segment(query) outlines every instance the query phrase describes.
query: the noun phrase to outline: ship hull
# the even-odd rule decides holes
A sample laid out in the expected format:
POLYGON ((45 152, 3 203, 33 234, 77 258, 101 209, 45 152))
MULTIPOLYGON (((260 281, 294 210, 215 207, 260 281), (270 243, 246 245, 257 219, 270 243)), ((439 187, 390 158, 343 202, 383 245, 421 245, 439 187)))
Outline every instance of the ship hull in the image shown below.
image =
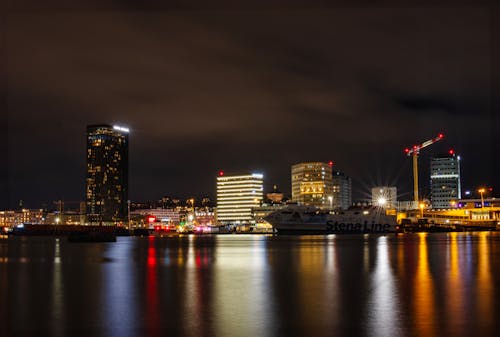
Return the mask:
POLYGON ((396 233, 398 230, 397 226, 389 224, 361 224, 357 223, 353 224, 337 224, 333 223, 321 224, 305 224, 301 223, 293 224, 289 223, 287 224, 275 224, 274 227, 278 234, 283 235, 316 235, 339 234, 381 234, 396 233))

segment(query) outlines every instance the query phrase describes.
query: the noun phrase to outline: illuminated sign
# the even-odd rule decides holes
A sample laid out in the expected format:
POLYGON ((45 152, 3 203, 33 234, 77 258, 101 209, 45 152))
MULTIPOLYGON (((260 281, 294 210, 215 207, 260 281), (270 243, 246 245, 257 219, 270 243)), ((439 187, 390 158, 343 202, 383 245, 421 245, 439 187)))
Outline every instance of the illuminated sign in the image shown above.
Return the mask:
POLYGON ((151 215, 147 217, 147 219, 148 223, 152 223, 156 222, 156 217, 151 215))

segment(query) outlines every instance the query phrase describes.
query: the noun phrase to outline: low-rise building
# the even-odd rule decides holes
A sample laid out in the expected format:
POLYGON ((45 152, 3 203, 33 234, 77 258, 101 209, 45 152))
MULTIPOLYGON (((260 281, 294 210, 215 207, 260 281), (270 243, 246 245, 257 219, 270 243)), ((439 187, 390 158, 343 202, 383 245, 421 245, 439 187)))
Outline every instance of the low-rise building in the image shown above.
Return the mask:
POLYGON ((0 211, 0 227, 13 227, 18 225, 27 223, 34 224, 41 224, 45 223, 44 213, 42 209, 24 209, 20 210, 8 210, 0 211))

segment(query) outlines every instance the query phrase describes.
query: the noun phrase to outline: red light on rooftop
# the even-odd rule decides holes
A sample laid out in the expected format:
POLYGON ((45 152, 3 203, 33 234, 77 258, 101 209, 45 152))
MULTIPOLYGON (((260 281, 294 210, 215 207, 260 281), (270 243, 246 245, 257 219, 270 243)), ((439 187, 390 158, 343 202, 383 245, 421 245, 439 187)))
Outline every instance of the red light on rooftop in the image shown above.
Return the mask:
POLYGON ((443 138, 444 136, 443 132, 442 134, 441 132, 438 136, 439 138, 443 138))
POLYGON ((328 164, 331 168, 333 165, 333 161, 330 160, 328 163, 328 164))
POLYGON ((450 149, 449 152, 450 155, 453 155, 455 153, 453 149, 450 149))
POLYGON ((410 149, 409 148, 405 148, 404 151, 405 153, 409 153, 410 149))
POLYGON ((218 175, 220 176, 224 176, 224 171, 220 170, 222 171, 219 171, 218 175))

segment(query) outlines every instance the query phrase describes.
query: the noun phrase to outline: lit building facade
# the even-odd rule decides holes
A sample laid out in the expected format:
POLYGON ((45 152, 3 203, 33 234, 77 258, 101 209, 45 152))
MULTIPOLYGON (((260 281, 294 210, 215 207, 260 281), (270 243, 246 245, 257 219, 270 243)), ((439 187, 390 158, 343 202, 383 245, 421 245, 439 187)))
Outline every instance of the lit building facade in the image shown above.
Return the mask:
POLYGON ((332 168, 329 163, 317 162, 305 162, 292 165, 291 170, 292 201, 300 204, 326 208, 331 206, 333 188, 332 181, 332 168))
POLYGON ((396 208, 397 204, 397 187, 382 186, 378 186, 371 189, 372 199, 372 204, 376 206, 387 208, 396 208))
POLYGON ((163 222, 176 225, 179 225, 182 216, 185 212, 176 209, 154 208, 152 209, 141 209, 131 212, 131 216, 135 216, 139 215, 145 217, 152 216, 156 218, 158 222, 163 222))
POLYGON ((278 204, 282 202, 284 197, 284 194, 280 191, 276 185, 274 185, 273 188, 273 190, 267 193, 266 196, 267 200, 268 200, 273 204, 278 204))
POLYGON ((460 156, 455 155, 454 153, 450 153, 450 154, 432 158, 431 161, 431 205, 433 209, 442 209, 451 208, 453 203, 462 198, 461 197, 460 168, 460 156))
POLYGON ((348 209, 352 204, 352 181, 350 177, 339 171, 332 172, 332 207, 336 209, 348 209))
POLYGON ((23 224, 41 224, 45 223, 45 218, 44 213, 42 209, 23 209, 18 211, 14 210, 8 210, 0 211, 0 227, 12 227, 23 224))
POLYGON ((217 201, 216 218, 219 223, 228 224, 246 224, 253 223, 252 208, 256 207, 261 205, 263 200, 263 175, 256 173, 245 175, 226 176, 221 173, 217 178, 217 201))
POLYGON ((87 165, 86 188, 86 209, 88 222, 111 223, 123 221, 127 218, 128 180, 128 150, 129 144, 128 129, 122 127, 106 125, 91 125, 87 127, 87 165))

